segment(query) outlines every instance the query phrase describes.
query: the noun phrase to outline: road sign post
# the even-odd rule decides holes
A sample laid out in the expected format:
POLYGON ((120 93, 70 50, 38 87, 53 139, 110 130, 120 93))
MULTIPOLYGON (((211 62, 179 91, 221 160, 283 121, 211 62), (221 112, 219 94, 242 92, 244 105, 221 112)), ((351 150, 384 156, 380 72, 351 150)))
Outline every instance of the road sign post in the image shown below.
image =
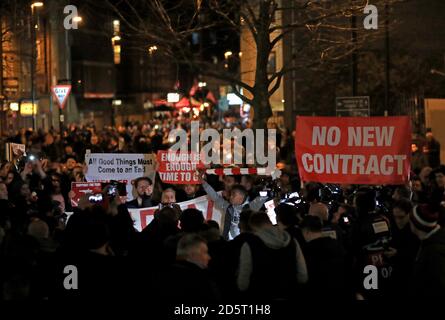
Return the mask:
POLYGON ((370 100, 369 96, 353 96, 349 97, 336 97, 336 116, 346 116, 361 117, 359 116, 366 117, 370 117, 370 100))
POLYGON ((59 128, 60 132, 62 132, 64 119, 63 110, 66 103, 68 101, 68 97, 71 91, 71 85, 57 85, 51 87, 51 90, 59 107, 59 128))

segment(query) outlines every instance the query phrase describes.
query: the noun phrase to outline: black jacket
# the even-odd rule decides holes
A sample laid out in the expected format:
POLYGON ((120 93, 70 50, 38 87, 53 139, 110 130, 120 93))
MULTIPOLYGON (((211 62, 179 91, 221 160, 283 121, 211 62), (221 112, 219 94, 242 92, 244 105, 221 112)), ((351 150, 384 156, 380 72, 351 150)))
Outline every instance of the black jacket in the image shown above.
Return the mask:
POLYGON ((428 160, 426 156, 422 152, 418 150, 418 151, 412 153, 411 160, 411 166, 413 171, 417 174, 419 174, 421 169, 424 167, 428 166, 428 160))
POLYGON ((422 241, 419 252, 414 267, 414 272, 412 280, 413 295, 421 299, 432 299, 445 298, 445 229, 441 228, 428 238, 422 241))
POLYGON ((151 207, 155 205, 152 200, 151 197, 144 197, 142 200, 141 204, 140 206, 136 198, 126 203, 127 208, 129 209, 144 208, 151 207))
POLYGON ((308 270, 309 281, 308 284, 309 295, 312 297, 332 299, 338 300, 345 297, 347 291, 345 287, 345 259, 346 253, 345 251, 338 241, 328 237, 322 237, 306 243, 305 248, 305 257, 308 270))
POLYGON ((397 251, 396 255, 390 259, 393 268, 390 287, 392 292, 399 297, 405 297, 409 291, 411 284, 406 280, 410 278, 413 271, 413 268, 420 244, 420 240, 411 232, 409 224, 402 229, 394 228, 392 235, 392 239, 390 246, 396 249, 397 251))
POLYGON ((433 168, 433 169, 439 166, 440 164, 440 144, 436 139, 432 139, 432 140, 427 142, 427 147, 429 151, 427 153, 428 162, 429 166, 433 168))
POLYGON ((215 282, 211 279, 207 270, 201 268, 193 263, 185 261, 178 261, 164 272, 163 271, 158 279, 157 287, 160 293, 159 298, 163 301, 168 301, 172 303, 217 303, 220 299, 220 294, 215 282))

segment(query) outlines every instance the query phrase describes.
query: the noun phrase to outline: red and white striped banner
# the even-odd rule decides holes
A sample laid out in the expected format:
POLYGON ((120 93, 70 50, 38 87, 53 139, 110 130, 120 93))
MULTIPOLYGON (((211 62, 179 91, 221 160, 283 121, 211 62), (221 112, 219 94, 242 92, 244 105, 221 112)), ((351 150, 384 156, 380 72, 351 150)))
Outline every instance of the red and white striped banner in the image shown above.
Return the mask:
POLYGON ((260 175, 271 175, 277 170, 272 170, 269 168, 243 168, 235 167, 233 168, 222 168, 210 169, 206 169, 206 173, 209 174, 220 175, 249 175, 253 174, 260 175))

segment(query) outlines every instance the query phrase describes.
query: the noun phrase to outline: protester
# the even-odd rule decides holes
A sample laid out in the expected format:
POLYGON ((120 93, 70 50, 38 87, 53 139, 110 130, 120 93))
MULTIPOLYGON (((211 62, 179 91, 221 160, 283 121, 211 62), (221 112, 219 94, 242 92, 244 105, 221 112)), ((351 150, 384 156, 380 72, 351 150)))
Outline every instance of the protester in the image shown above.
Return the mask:
POLYGON ((185 184, 179 191, 177 195, 178 201, 178 202, 182 202, 192 200, 196 198, 205 194, 205 192, 203 192, 198 184, 185 184))
POLYGON ((252 202, 248 202, 246 189, 240 185, 233 185, 230 191, 229 202, 222 196, 215 192, 215 190, 204 180, 206 175, 202 175, 202 184, 204 189, 212 200, 215 201, 215 205, 221 209, 225 213, 223 233, 223 237, 227 240, 231 240, 240 234, 239 225, 239 220, 240 212, 244 209, 250 208, 252 210, 259 210, 267 199, 267 197, 257 197, 252 202))
POLYGON ((147 177, 140 177, 134 181, 134 188, 136 189, 137 197, 131 201, 126 203, 128 209, 135 208, 143 208, 150 207, 155 205, 154 201, 152 201, 153 185, 152 180, 147 177))
POLYGON ((419 174, 421 169, 427 166, 428 164, 428 160, 426 156, 419 148, 417 143, 412 143, 411 146, 411 166, 412 170, 415 174, 419 174))
POLYGON ((167 188, 162 192, 161 199, 161 205, 167 205, 172 204, 177 202, 176 199, 176 191, 172 188, 167 188))
POLYGON ((185 235, 179 240, 176 255, 177 260, 167 271, 162 281, 159 285, 159 289, 161 301, 165 299, 174 303, 217 303, 221 298, 220 293, 216 285, 209 275, 206 269, 211 258, 208 253, 207 245, 204 239, 196 234, 191 233, 185 235))
POLYGON ((306 242, 304 253, 307 266, 309 280, 308 283, 308 299, 317 299, 342 301, 347 298, 351 288, 346 288, 346 270, 345 259, 346 253, 343 247, 335 240, 330 237, 324 237, 322 231, 322 222, 319 217, 308 215, 303 220, 301 224, 302 233, 306 242))
POLYGON ((390 278, 390 270, 392 267, 389 260, 384 254, 387 249, 387 245, 391 239, 390 224, 387 218, 383 215, 377 212, 375 191, 367 188, 363 188, 357 192, 354 203, 357 211, 358 219, 352 230, 352 251, 355 258, 354 270, 356 297, 359 299, 380 300, 387 297, 390 278), (379 270, 378 281, 380 290, 367 290, 364 286, 364 276, 363 269, 370 264, 374 265, 379 270))
POLYGON ((411 286, 412 290, 412 294, 416 299, 424 301, 434 301, 445 296, 445 274, 443 271, 445 268, 445 230, 437 224, 438 214, 431 206, 425 204, 416 206, 410 214, 410 224, 412 232, 419 238, 421 242, 419 251, 414 266, 414 272, 411 286))
MULTIPOLYGON (((68 194, 72 182, 84 182, 88 167, 84 157, 87 150, 94 153, 131 152, 155 152, 169 147, 168 132, 179 125, 190 134, 190 120, 168 120, 155 120, 137 124, 129 123, 119 128, 71 125, 61 132, 22 130, 4 139, 8 142, 13 141, 26 144, 27 156, 4 162, 0 167, 0 280, 3 300, 67 300, 81 296, 88 299, 122 297, 122 291, 130 297, 139 296, 140 287, 144 288, 142 295, 145 301, 206 302, 236 302, 246 298, 253 302, 312 297, 325 301, 340 298, 346 303, 356 298, 377 299, 398 297, 403 299, 408 295, 443 295, 441 265, 443 228, 429 228, 442 223, 435 215, 445 209, 445 170, 439 164, 433 170, 423 162, 426 155, 413 150, 413 168, 420 174, 412 177, 410 186, 376 186, 366 189, 350 184, 301 183, 295 169, 295 160, 285 162, 286 172, 273 182, 256 175, 208 175, 202 184, 165 185, 157 175, 155 184, 144 175, 134 181, 135 198, 128 202, 121 194, 110 194, 103 188, 102 201, 95 201, 97 194, 82 196, 77 207, 72 207, 68 194), (63 289, 63 266, 77 264, 87 283, 77 292, 63 289), (376 265, 379 272, 379 289, 371 292, 363 289, 364 265, 376 265), (273 197, 278 225, 273 227, 262 206, 273 197), (192 200, 207 194, 209 208, 201 207, 192 200), (269 190, 267 197, 258 197, 259 190, 269 190), (411 283, 407 278, 415 281, 414 294, 409 289, 411 283), (429 209, 424 212, 424 203, 429 203, 429 209), (410 208, 418 204, 416 214, 410 208), (414 233, 410 231, 408 222, 413 226, 414 233), (159 210, 152 208, 160 202, 159 210), (320 235, 320 218, 323 222, 320 235)), ((291 138, 287 142, 287 157, 293 156, 291 138)), ((209 127, 223 129, 219 123, 208 123, 209 127)))
POLYGON ((426 156, 428 160, 428 165, 434 169, 440 165, 440 144, 434 137, 431 129, 427 129, 426 136, 427 142, 425 146, 424 147, 423 151, 426 156))
POLYGON ((411 202, 407 199, 402 199, 394 203, 392 213, 394 224, 392 227, 392 237, 389 249, 385 254, 391 261, 393 267, 391 283, 391 289, 396 296, 406 298, 409 291, 410 284, 406 280, 411 276, 415 259, 419 248, 419 241, 410 229, 409 221, 409 217, 412 212, 413 206, 411 202))
POLYGON ((305 260, 299 245, 297 241, 291 237, 288 233, 273 226, 265 212, 256 212, 251 215, 249 222, 253 230, 256 237, 250 238, 241 248, 240 258, 238 270, 237 283, 239 290, 246 293, 246 298, 258 301, 291 300, 295 299, 300 294, 298 284, 306 283, 308 278, 305 260))

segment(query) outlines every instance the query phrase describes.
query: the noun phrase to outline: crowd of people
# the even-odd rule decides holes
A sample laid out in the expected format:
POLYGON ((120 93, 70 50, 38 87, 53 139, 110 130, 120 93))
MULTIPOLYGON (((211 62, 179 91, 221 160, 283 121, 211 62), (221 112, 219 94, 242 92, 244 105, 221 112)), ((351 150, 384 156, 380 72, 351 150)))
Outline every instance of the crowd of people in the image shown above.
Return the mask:
MULTIPOLYGON (((71 206, 70 183, 85 181, 85 150, 95 153, 106 152, 150 153, 169 147, 168 132, 181 124, 164 121, 155 121, 150 123, 97 130, 93 127, 71 126, 61 134, 54 132, 41 133, 23 130, 3 141, 26 144, 27 153, 34 156, 3 162, 0 168, 0 267, 1 300, 34 300, 85 299, 126 297, 183 303, 299 301, 311 298, 349 301, 365 299, 372 300, 445 297, 445 192, 445 166, 441 166, 436 154, 426 154, 437 148, 430 133, 425 155, 413 157, 416 165, 408 186, 378 186, 326 185, 316 183, 301 184, 294 166, 286 166, 278 180, 252 175, 218 176, 200 173, 201 185, 166 185, 157 177, 154 183, 149 177, 140 177, 133 182, 135 197, 130 202, 120 195, 108 192, 112 185, 104 187, 102 203, 94 203, 83 197, 76 208, 71 206), (193 208, 183 210, 176 204, 207 194, 224 214, 222 223, 205 219, 207 213, 193 208), (135 228, 128 209, 158 206, 153 220, 139 233, 135 228), (367 265, 375 266, 378 275, 377 288, 366 286, 368 274, 364 270, 367 265), (78 271, 78 284, 67 283, 66 266, 75 266, 78 271), (275 207, 272 213, 265 209, 264 203, 273 199, 275 207), (75 286, 77 290, 67 290, 67 286, 75 286)), ((281 162, 293 164, 293 139, 283 131, 277 140, 281 162)))

